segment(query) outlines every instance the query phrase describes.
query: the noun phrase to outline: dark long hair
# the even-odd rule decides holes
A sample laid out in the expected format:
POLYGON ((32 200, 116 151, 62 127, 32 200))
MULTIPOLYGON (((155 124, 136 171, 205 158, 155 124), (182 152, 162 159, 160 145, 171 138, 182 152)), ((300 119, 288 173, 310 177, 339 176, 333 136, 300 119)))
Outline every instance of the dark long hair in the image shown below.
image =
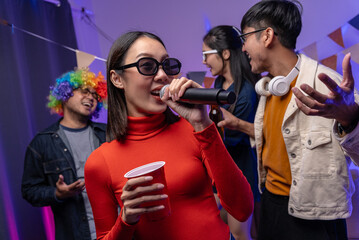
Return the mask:
MULTIPOLYGON (((128 32, 119 37, 114 43, 111 48, 108 56, 107 63, 107 72, 108 110, 107 138, 107 141, 111 141, 115 139, 122 142, 126 137, 128 124, 127 119, 128 116, 124 90, 116 87, 113 84, 110 77, 110 71, 118 69, 119 67, 123 65, 127 52, 136 40, 142 37, 146 37, 157 40, 159 42, 165 47, 163 41, 157 36, 151 33, 147 32, 137 31, 128 32)), ((168 107, 165 112, 167 122, 172 123, 178 119, 172 112, 168 107)))
MULTIPOLYGON (((237 96, 242 88, 243 81, 248 81, 254 86, 256 82, 260 79, 260 75, 252 73, 248 58, 246 54, 242 52, 242 43, 239 37, 239 30, 233 26, 221 25, 211 29, 208 33, 204 36, 203 41, 207 46, 218 51, 218 54, 224 63, 222 53, 225 49, 230 51, 230 58, 229 58, 231 74, 234 82, 234 90, 237 96)), ((232 114, 234 109, 236 102, 235 102, 230 106, 229 110, 232 114)))

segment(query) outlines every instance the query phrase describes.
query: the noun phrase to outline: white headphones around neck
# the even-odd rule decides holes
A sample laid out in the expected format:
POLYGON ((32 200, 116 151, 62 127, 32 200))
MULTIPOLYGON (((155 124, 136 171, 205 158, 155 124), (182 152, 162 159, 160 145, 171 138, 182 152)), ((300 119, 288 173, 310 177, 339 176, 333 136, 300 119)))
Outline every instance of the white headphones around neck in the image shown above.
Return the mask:
POLYGON ((264 96, 268 96, 272 95, 277 96, 282 96, 286 94, 289 90, 291 82, 296 78, 299 73, 301 60, 300 56, 298 54, 298 59, 296 64, 295 66, 287 76, 277 76, 272 79, 268 77, 267 76, 262 78, 256 83, 255 88, 257 94, 264 96))

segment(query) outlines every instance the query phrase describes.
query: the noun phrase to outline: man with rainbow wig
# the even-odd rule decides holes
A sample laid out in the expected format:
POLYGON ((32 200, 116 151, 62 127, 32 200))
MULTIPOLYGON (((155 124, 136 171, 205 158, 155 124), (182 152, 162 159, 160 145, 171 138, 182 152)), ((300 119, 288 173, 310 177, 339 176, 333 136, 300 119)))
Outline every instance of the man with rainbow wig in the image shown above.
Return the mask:
POLYGON ((49 101, 47 105, 51 112, 59 114, 61 118, 54 124, 36 135, 27 148, 25 158, 24 170, 22 180, 22 197, 35 207, 51 206, 55 221, 55 234, 56 240, 83 239, 96 239, 96 234, 91 207, 85 190, 84 173, 84 165, 91 152, 106 141, 106 124, 91 122, 91 118, 97 118, 106 101, 107 95, 106 81, 101 73, 97 75, 86 68, 65 73, 57 79, 55 85, 50 87, 49 101))

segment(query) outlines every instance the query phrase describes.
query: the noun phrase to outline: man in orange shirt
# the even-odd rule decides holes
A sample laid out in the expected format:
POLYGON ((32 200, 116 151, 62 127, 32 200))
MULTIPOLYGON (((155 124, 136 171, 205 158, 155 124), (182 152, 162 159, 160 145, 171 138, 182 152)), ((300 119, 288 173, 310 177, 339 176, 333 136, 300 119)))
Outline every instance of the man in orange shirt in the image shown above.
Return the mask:
POLYGON ((349 217, 352 211, 351 196, 354 190, 351 176, 348 170, 348 163, 338 141, 334 139, 332 131, 333 120, 319 117, 309 117, 299 110, 290 89, 295 86, 306 84, 321 92, 327 92, 327 87, 316 77, 320 72, 325 73, 338 83, 342 78, 339 74, 302 54, 297 55, 295 51, 296 40, 301 30, 301 4, 296 1, 261 1, 248 10, 241 21, 243 49, 250 58, 251 70, 255 73, 268 72, 273 78, 264 78, 257 83, 256 90, 261 96, 254 123, 256 148, 258 160, 260 189, 263 190, 258 239, 286 239, 347 239, 345 218, 349 217))

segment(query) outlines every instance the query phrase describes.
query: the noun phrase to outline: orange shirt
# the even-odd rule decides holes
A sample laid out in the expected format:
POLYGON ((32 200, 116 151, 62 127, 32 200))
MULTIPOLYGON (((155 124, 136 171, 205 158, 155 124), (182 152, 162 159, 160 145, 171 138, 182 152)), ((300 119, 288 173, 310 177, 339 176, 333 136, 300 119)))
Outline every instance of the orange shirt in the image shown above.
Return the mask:
MULTIPOLYGON (((267 98, 263 122, 263 138, 264 140, 262 156, 264 167, 267 171, 265 186, 268 191, 274 194, 289 196, 289 193, 292 179, 289 160, 281 129, 284 116, 286 110, 292 96, 292 91, 289 91, 285 96, 271 96, 267 98)), ((291 84, 290 88, 294 87, 297 77, 291 84)))

